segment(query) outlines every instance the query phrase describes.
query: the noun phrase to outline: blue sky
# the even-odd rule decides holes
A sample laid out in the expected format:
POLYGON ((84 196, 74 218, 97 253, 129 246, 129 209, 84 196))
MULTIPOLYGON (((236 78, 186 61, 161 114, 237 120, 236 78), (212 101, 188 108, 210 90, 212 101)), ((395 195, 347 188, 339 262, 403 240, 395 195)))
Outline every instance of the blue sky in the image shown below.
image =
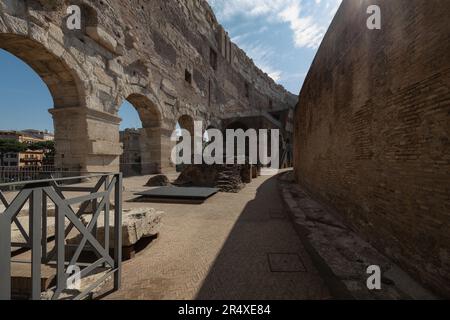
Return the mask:
POLYGON ((342 0, 207 0, 214 10, 219 21, 228 32, 232 41, 244 50, 253 59, 257 66, 267 73, 277 82, 293 93, 298 94, 320 43, 342 0))
MULTIPOLYGON (((52 118, 48 110, 53 107, 53 101, 50 93, 46 85, 36 73, 24 62, 7 52, 0 49, 0 130, 21 130, 30 128, 34 129, 54 131, 52 118)), ((125 102, 119 110, 119 115, 123 120, 121 124, 121 129, 130 128, 140 128, 142 125, 137 112, 131 104, 125 102)))
MULTIPOLYGON (((339 5, 342 0, 207 0, 214 10, 219 21, 229 33, 231 39, 246 52, 262 70, 266 72, 277 82, 293 93, 298 94, 319 45, 339 5)), ((29 128, 54 131, 51 115, 46 111, 53 107, 53 101, 47 88, 37 74, 25 63, 6 52, 0 49, 0 129, 10 129, 19 130, 29 128)), ((138 114, 129 103, 124 103, 119 112, 119 116, 123 119, 120 129, 129 128, 140 128, 141 124, 138 114)))
POLYGON ((53 100, 45 84, 35 72, 30 67, 20 60, 12 55, 0 49, 0 129, 4 130, 15 129, 25 129, 29 128, 53 131, 53 122, 51 116, 47 110, 53 107, 53 100))

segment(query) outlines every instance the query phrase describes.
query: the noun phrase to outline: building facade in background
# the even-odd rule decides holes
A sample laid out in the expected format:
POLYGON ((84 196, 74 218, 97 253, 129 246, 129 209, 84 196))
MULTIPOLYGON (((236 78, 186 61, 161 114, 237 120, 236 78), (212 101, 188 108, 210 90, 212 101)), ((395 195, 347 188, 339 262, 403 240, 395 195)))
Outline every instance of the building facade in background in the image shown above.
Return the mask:
POLYGON ((124 176, 129 176, 138 175, 142 174, 142 151, 143 135, 141 129, 127 129, 120 132, 120 141, 122 144, 123 152, 120 158, 120 170, 124 176))
MULTIPOLYGON (((11 152, 3 154, 3 166, 8 167, 24 168, 27 167, 42 167, 45 165, 53 165, 50 163, 46 162, 45 155, 45 150, 33 150, 27 149, 26 151, 20 152, 11 152)), ((31 146, 32 145, 40 142, 53 141, 53 134, 47 131, 42 131, 30 129, 22 131, 0 131, 0 139, 11 139, 31 146)))
POLYGON ((38 139, 41 141, 54 141, 54 134, 50 132, 47 130, 41 131, 43 130, 27 129, 26 130, 22 130, 21 132, 27 135, 36 139, 38 139))

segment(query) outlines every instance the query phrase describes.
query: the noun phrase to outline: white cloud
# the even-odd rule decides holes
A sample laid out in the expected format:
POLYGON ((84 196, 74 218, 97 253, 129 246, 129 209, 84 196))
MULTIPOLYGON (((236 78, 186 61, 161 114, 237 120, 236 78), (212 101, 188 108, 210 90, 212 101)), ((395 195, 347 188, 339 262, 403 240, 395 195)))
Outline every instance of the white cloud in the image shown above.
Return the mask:
POLYGON ((282 21, 289 23, 294 35, 293 36, 295 46, 300 48, 304 47, 313 49, 317 48, 320 44, 322 38, 326 30, 325 27, 321 26, 317 24, 312 16, 306 16, 302 17, 300 13, 301 13, 300 5, 297 1, 293 1, 291 4, 278 14, 282 21))
POLYGON ((220 20, 226 21, 234 16, 239 15, 265 18, 268 23, 288 23, 293 35, 292 37, 295 47, 316 49, 319 45, 330 21, 330 16, 334 15, 341 1, 342 0, 209 0, 220 20), (323 15, 325 9, 330 15, 323 15))
POLYGON ((271 78, 276 82, 278 82, 282 77, 282 72, 278 70, 273 70, 272 73, 269 69, 268 76, 271 78))
MULTIPOLYGON (((276 33, 268 42, 259 35, 265 32, 283 32, 287 29, 291 31, 292 47, 292 53, 297 55, 299 52, 294 49, 305 48, 311 50, 317 49, 320 44, 330 22, 342 0, 208 0, 215 12, 219 21, 232 26, 232 41, 245 51, 254 61, 257 66, 277 82, 289 86, 293 93, 297 91, 299 86, 306 76, 306 69, 299 73, 293 73, 293 70, 282 61, 289 58, 282 55, 286 53, 286 44, 271 40, 276 38, 276 33), (277 25, 281 27, 285 24, 285 28, 277 28, 277 25), (280 44, 284 49, 280 52, 280 44)), ((298 65, 309 65, 307 60, 298 65)))
POLYGON ((283 72, 272 66, 271 62, 276 55, 276 53, 270 48, 262 45, 258 43, 254 44, 243 42, 241 43, 237 43, 247 54, 247 55, 253 59, 255 63, 260 69, 266 73, 275 81, 278 81, 282 78, 283 72))
POLYGON ((219 9, 218 16, 219 14, 219 19, 228 19, 233 16, 237 14, 243 14, 251 16, 257 16, 266 15, 272 12, 281 10, 285 4, 286 0, 209 0, 209 2, 214 8, 219 9))

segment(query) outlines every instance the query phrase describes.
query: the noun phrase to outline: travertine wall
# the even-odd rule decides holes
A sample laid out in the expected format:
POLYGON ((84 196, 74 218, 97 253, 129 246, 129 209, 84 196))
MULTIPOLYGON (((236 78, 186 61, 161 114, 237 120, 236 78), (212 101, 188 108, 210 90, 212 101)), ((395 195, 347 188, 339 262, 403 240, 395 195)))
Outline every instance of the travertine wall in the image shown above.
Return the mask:
MULTIPOLYGON (((246 55, 231 42, 227 34, 217 22, 211 9, 205 0, 155 0, 151 1, 133 0, 126 1, 110 0, 32 0, 20 1, 0 0, 0 47, 18 56, 30 65, 48 85, 54 100, 54 106, 51 111, 54 118, 58 165, 73 169, 87 171, 117 170, 122 149, 119 140, 119 125, 121 119, 117 117, 118 110, 124 100, 128 99, 139 112, 146 136, 147 151, 142 160, 151 168, 158 167, 162 169, 170 167, 171 134, 178 119, 185 114, 195 120, 203 120, 205 126, 221 127, 223 119, 231 117, 254 116, 293 108, 297 100, 296 96, 289 93, 258 69, 246 55), (68 5, 80 5, 82 9, 82 30, 76 31, 69 30, 66 25, 68 5)), ((282 130, 291 131, 292 118, 282 124, 282 130)))
POLYGON ((414 276, 438 292, 450 297, 450 140, 450 1, 432 0, 358 1, 344 0, 318 52, 301 91, 295 117, 295 168, 298 181, 314 194, 336 209, 345 220, 378 248, 398 262, 414 276), (367 7, 373 4, 380 5, 382 17, 382 30, 366 29, 367 7))

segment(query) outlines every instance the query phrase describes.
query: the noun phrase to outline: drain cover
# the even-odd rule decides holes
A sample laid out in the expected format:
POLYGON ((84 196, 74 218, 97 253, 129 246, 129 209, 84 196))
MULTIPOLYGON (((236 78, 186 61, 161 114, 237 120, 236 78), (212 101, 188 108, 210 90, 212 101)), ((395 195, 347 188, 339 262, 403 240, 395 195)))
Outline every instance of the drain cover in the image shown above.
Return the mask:
POLYGON ((294 272, 305 272, 307 271, 305 266, 299 255, 295 253, 290 254, 282 253, 268 253, 268 259, 271 272, 287 272, 285 273, 294 272))

